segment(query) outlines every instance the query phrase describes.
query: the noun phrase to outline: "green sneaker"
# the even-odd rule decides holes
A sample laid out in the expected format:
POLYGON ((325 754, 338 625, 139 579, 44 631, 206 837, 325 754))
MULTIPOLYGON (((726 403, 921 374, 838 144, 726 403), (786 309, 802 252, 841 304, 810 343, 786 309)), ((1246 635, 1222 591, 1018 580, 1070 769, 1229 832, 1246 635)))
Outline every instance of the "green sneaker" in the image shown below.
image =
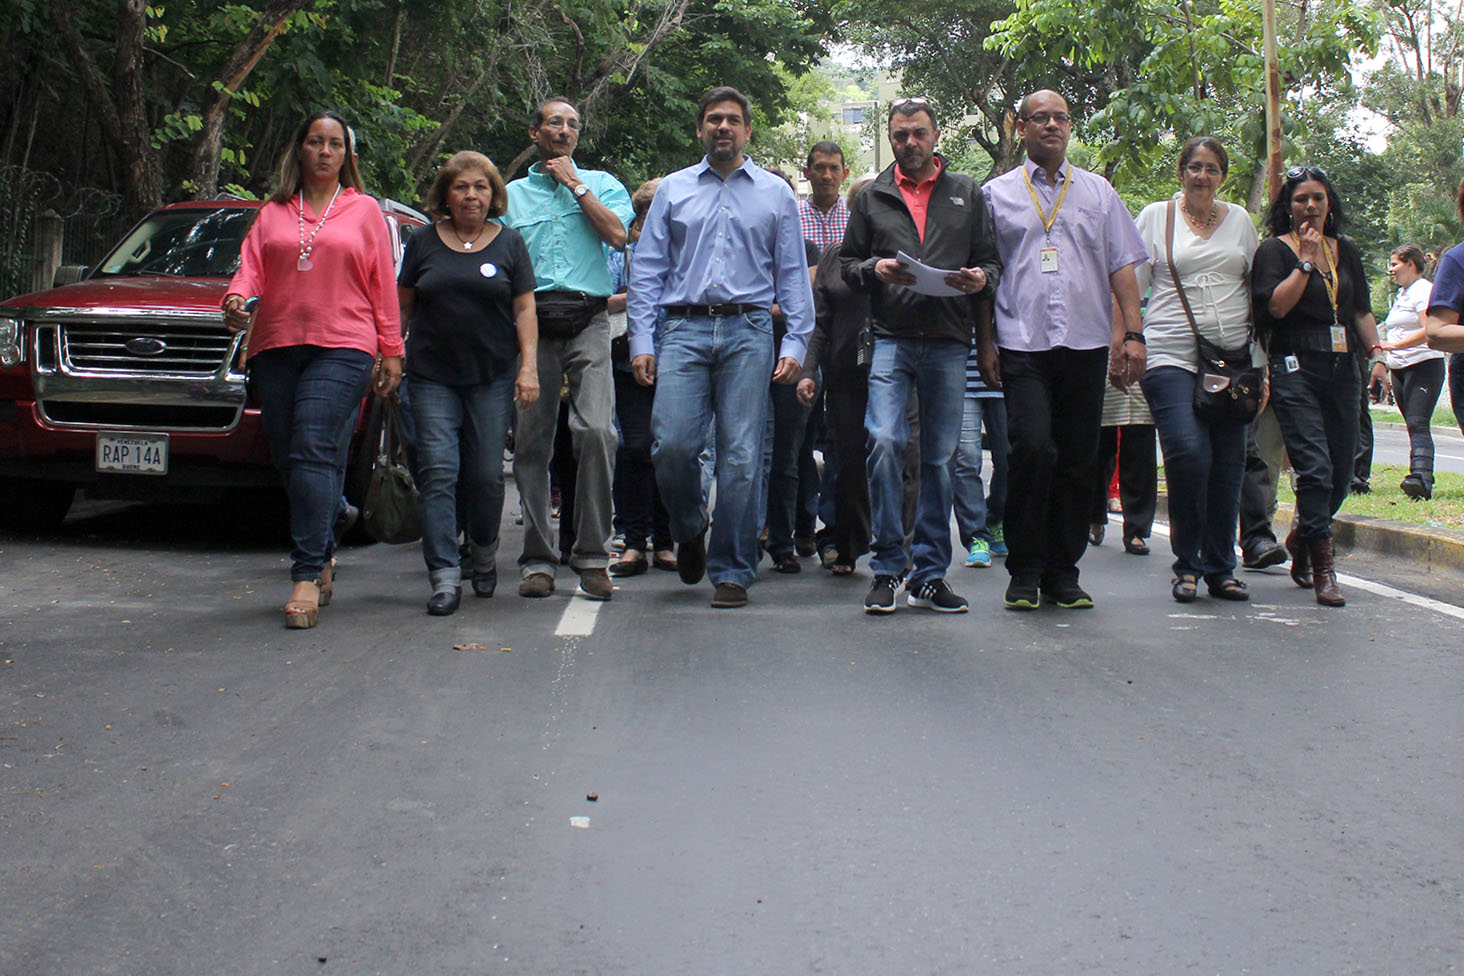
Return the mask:
POLYGON ((1004 523, 998 522, 987 526, 992 536, 989 549, 991 556, 1005 556, 1009 553, 1004 539, 1004 523))
POLYGON ((965 563, 966 567, 986 568, 991 566, 991 555, 987 540, 977 537, 971 543, 965 563))

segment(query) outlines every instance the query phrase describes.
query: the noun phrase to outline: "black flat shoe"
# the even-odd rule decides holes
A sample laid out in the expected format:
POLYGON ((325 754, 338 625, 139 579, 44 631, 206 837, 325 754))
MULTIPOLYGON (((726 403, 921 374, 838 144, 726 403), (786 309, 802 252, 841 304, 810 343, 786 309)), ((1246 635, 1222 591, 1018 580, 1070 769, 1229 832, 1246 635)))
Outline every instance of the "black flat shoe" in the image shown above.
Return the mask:
POLYGON ((1197 597, 1197 585, 1198 577, 1193 574, 1179 574, 1172 584, 1172 595, 1175 601, 1182 603, 1193 603, 1197 597))
POLYGON ((1151 551, 1150 547, 1144 539, 1140 537, 1135 537, 1130 539, 1125 540, 1124 545, 1125 551, 1130 554, 1137 555, 1149 555, 1151 551))
POLYGON ((647 572, 649 565, 648 559, 642 554, 630 559, 621 559, 611 564, 608 569, 609 575, 618 578, 632 577, 647 572))
POLYGON ((655 555, 652 560, 652 566, 656 569, 666 571, 676 572, 678 568, 677 562, 674 556, 670 557, 655 555))
POLYGON ((1209 594, 1216 598, 1233 601, 1247 601, 1249 597, 1246 584, 1234 578, 1230 578, 1216 582, 1208 582, 1207 587, 1209 594))
POLYGON ((450 590, 436 591, 429 598, 427 602, 427 611, 429 615, 440 616, 450 615, 456 611, 460 605, 461 593, 460 587, 450 590))

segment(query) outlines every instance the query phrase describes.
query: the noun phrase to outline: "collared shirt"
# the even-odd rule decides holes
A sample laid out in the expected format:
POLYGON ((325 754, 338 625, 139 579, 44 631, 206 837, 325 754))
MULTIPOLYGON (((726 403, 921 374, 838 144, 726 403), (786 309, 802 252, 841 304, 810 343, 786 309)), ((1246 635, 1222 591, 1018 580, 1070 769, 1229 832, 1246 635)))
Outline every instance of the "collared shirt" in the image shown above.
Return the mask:
POLYGON ((636 246, 628 297, 631 355, 654 354, 654 332, 659 307, 674 305, 749 304, 767 308, 778 302, 788 323, 778 356, 802 361, 814 319, 812 295, 796 199, 787 182, 745 158, 743 164, 724 180, 705 160, 664 177, 655 195, 636 246))
POLYGON ((934 170, 928 178, 918 183, 906 175, 896 163, 894 174, 896 185, 906 203, 920 239, 924 242, 927 215, 929 203, 934 186, 943 169, 942 160, 937 156, 933 158, 934 170))
POLYGON ((1111 185, 1101 177, 1064 162, 1054 183, 1044 169, 1027 159, 1023 165, 988 182, 982 189, 996 225, 997 248, 1006 268, 996 290, 995 319, 998 347, 1028 352, 1064 347, 1077 350, 1109 347, 1112 339, 1112 300, 1109 276, 1123 267, 1148 260, 1148 255, 1133 219, 1111 185), (1065 181, 1072 181, 1049 236, 1022 176, 1025 172, 1043 209, 1043 217, 1050 216, 1065 181), (1041 252, 1049 243, 1057 249, 1057 271, 1041 271, 1041 252))
MULTIPOLYGON (((521 233, 528 247, 536 276, 536 291, 558 290, 579 292, 607 298, 613 290, 606 264, 607 246, 595 230, 572 192, 534 163, 526 176, 507 184, 508 211, 499 221, 521 233)), ((575 167, 576 175, 602 203, 628 228, 634 214, 626 187, 608 173, 575 167)))
POLYGON ((799 204, 799 216, 803 237, 817 246, 820 251, 831 244, 836 244, 842 241, 849 217, 849 210, 842 196, 837 196, 833 208, 826 211, 820 210, 813 203, 812 198, 806 199, 799 204))

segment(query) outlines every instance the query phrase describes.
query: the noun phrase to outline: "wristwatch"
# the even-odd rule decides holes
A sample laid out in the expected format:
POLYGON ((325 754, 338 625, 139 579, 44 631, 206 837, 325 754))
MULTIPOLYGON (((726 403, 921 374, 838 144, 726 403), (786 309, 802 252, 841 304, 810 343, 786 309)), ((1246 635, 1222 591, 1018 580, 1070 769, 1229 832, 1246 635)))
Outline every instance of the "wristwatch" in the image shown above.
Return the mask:
POLYGON ((1299 262, 1299 267, 1305 274, 1310 275, 1315 271, 1315 265, 1309 261, 1304 260, 1299 262))
POLYGON ((572 191, 576 199, 581 199, 589 192, 589 188, 587 184, 582 183, 572 191))

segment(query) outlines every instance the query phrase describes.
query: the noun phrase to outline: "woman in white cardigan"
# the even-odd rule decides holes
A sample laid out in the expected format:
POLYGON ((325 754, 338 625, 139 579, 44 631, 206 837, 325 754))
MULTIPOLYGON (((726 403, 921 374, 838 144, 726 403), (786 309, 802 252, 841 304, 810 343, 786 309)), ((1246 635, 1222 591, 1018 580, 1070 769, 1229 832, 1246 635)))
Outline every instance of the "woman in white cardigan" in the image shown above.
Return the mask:
POLYGON ((1173 598, 1181 603, 1194 601, 1202 577, 1211 596, 1229 600, 1247 600, 1246 585, 1235 578, 1235 544, 1240 490, 1245 462, 1246 425, 1239 423, 1211 423, 1197 416, 1192 406, 1199 359, 1197 343, 1176 286, 1182 284, 1200 335, 1225 350, 1249 347, 1254 362, 1264 363, 1253 337, 1248 277, 1259 237, 1246 209, 1215 198, 1228 173, 1228 156, 1219 141, 1203 135, 1187 141, 1177 163, 1182 193, 1146 207, 1136 222, 1149 253, 1149 262, 1137 268, 1141 291, 1152 286, 1143 321, 1148 365, 1140 383, 1153 415, 1164 457, 1174 564, 1173 598), (1167 242, 1171 225, 1173 258, 1180 282, 1170 273, 1167 242))

